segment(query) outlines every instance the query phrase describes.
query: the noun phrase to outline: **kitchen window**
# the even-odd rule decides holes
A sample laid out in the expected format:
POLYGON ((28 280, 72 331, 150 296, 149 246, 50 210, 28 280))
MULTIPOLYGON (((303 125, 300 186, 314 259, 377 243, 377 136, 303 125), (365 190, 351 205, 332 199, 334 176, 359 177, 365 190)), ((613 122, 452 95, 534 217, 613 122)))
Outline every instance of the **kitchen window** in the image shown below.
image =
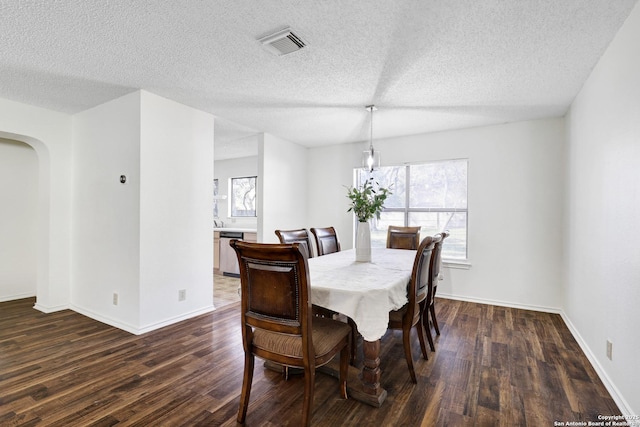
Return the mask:
POLYGON ((245 177, 231 178, 230 217, 256 217, 256 176, 251 176, 249 177, 245 177))
POLYGON ((219 217, 218 201, 219 193, 219 188, 218 179, 214 179, 213 196, 213 213, 214 219, 219 217))
POLYGON ((468 160, 462 159, 441 161, 397 166, 381 167, 371 174, 361 169, 356 169, 356 182, 361 184, 371 176, 381 187, 390 187, 392 194, 386 200, 380 219, 373 219, 371 223, 371 241, 373 247, 385 247, 388 225, 409 226, 421 226, 421 237, 436 234, 447 229, 451 234, 445 241, 443 248, 443 258, 458 261, 467 261, 467 215, 467 178, 468 160))

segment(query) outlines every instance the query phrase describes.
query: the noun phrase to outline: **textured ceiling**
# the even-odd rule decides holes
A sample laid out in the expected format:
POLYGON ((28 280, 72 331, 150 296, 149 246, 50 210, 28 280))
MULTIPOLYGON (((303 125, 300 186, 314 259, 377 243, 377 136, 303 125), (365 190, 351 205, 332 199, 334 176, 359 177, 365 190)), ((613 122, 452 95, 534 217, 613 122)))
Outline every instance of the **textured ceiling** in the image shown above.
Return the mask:
POLYGON ((364 106, 375 103, 379 108, 374 117, 374 138, 460 128, 563 115, 637 0, 542 0, 386 1, 187 0, 179 1, 83 0, 0 1, 0 97, 70 113, 81 111, 140 88, 222 117, 216 136, 237 145, 254 131, 265 132, 308 146, 368 140, 369 118, 364 106), (282 57, 273 56, 256 39, 289 25, 308 45, 305 49, 282 57))

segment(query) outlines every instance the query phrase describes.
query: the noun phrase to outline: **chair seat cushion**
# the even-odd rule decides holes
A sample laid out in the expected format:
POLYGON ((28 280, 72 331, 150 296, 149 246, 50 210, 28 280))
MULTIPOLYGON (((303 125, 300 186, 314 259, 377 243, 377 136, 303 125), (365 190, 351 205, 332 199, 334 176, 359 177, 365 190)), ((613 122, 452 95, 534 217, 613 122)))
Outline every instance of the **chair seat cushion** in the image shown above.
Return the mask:
MULTIPOLYGON (((314 317, 312 323, 312 337, 314 349, 317 358, 326 354, 332 349, 346 336, 350 333, 351 329, 349 325, 343 322, 331 319, 318 317, 314 317)), ((297 358, 302 358, 302 338, 299 336, 277 333, 260 329, 255 329, 253 339, 253 346, 264 350, 297 358)))

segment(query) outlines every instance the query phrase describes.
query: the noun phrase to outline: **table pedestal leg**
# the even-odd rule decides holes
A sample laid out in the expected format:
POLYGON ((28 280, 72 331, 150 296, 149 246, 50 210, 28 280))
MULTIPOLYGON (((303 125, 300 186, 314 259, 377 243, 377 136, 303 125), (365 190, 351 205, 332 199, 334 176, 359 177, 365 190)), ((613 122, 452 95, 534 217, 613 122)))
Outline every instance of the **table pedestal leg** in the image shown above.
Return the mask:
POLYGON ((380 388, 381 371, 379 367, 380 361, 379 357, 380 347, 380 341, 371 342, 367 341, 363 341, 364 364, 362 374, 362 380, 364 391, 368 394, 376 395, 380 388))
POLYGON ((364 361, 359 383, 355 383, 351 380, 348 384, 348 392, 350 397, 379 408, 387 395, 387 391, 380 386, 381 371, 379 366, 380 362, 379 356, 380 354, 380 339, 372 342, 364 340, 363 347, 364 361))

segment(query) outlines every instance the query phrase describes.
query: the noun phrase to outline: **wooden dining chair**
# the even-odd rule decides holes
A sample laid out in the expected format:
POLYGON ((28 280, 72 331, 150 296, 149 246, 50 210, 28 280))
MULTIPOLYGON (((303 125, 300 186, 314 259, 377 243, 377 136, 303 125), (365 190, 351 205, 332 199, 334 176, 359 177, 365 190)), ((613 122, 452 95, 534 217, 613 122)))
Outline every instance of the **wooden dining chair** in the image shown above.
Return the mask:
POLYGON ((434 341, 432 336, 428 318, 430 307, 434 297, 434 285, 437 286, 437 277, 434 275, 435 271, 434 267, 437 248, 441 247, 442 235, 437 233, 432 239, 434 247, 431 253, 431 259, 429 267, 427 294, 427 298, 421 302, 421 322, 430 346, 431 351, 435 351, 434 341))
POLYGON ((411 330, 415 325, 418 335, 421 349, 424 359, 428 359, 422 317, 422 311, 424 308, 424 302, 427 298, 429 281, 430 264, 432 258, 431 254, 434 247, 432 236, 428 236, 423 239, 418 248, 414 262, 410 281, 407 287, 407 296, 408 302, 402 308, 390 312, 388 329, 402 330, 404 351, 412 382, 417 383, 413 362, 411 346, 411 330))
POLYGON ((420 243, 420 227, 406 227, 389 225, 387 235, 387 248, 417 250, 420 243))
MULTIPOLYGON (((326 227, 324 228, 311 228, 310 230, 314 237, 318 256, 322 256, 331 253, 339 252, 341 248, 337 233, 334 227, 326 227)), ((351 352, 351 363, 355 365, 357 353, 357 348, 358 332, 356 324, 351 318, 347 317, 346 319, 352 330, 351 352)), ((314 306, 314 315, 318 316, 336 318, 339 313, 323 307, 314 306)))
POLYGON ((431 318, 431 322, 435 330, 436 335, 440 335, 440 332, 435 313, 435 298, 438 282, 443 279, 441 273, 442 253, 442 249, 445 239, 450 235, 449 231, 444 231, 433 237, 438 240, 433 249, 432 256, 430 277, 431 283, 431 290, 425 308, 423 315, 423 324, 427 331, 427 336, 429 339, 429 343, 432 351, 436 351, 434 345, 431 335, 429 320, 429 315, 431 318))
POLYGON ((317 255, 320 256, 331 253, 338 252, 341 250, 340 243, 338 238, 337 233, 334 227, 326 227, 324 228, 311 228, 310 230, 314 237, 316 245, 317 251, 317 255))
MULTIPOLYGON (((306 253, 309 259, 313 257, 313 251, 311 248, 311 240, 307 229, 284 230, 274 230, 281 244, 301 243, 302 248, 306 253)), ((313 305, 313 316, 320 317, 331 318, 333 319, 337 317, 337 313, 333 311, 320 306, 313 305)), ((288 367, 284 367, 284 376, 288 379, 289 375, 289 371, 288 367)), ((352 357, 352 363, 355 363, 355 349, 352 349, 353 356, 352 357)))
POLYGON ((287 230, 275 230, 275 234, 276 234, 281 244, 300 243, 308 258, 313 258, 313 253, 312 246, 309 234, 307 229, 303 229, 287 230))
POLYGON ((310 288, 307 257, 301 244, 273 244, 253 243, 233 240, 229 243, 237 253, 240 269, 241 291, 241 319, 243 344, 245 356, 243 382, 237 421, 242 425, 246 418, 253 376, 255 356, 286 366, 304 368, 304 396, 301 425, 308 426, 311 420, 316 368, 327 363, 339 352, 340 356, 339 380, 341 397, 347 398, 346 384, 350 352, 350 327, 345 323, 330 319, 315 317, 311 315, 310 288))

